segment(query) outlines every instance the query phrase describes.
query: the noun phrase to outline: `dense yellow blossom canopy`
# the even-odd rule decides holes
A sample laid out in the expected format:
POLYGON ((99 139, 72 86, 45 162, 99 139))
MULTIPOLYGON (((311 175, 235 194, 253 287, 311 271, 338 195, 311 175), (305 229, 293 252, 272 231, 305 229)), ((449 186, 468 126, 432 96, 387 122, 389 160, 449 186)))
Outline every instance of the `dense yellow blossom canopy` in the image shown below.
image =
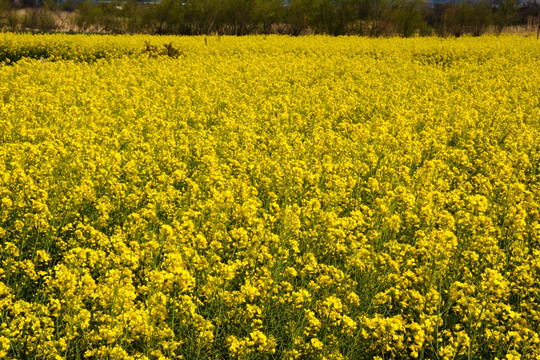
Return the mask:
POLYGON ((351 37, 176 37, 0 34, 0 359, 408 359, 540 359, 540 43, 531 37, 515 36, 450 39, 370 39, 351 37))

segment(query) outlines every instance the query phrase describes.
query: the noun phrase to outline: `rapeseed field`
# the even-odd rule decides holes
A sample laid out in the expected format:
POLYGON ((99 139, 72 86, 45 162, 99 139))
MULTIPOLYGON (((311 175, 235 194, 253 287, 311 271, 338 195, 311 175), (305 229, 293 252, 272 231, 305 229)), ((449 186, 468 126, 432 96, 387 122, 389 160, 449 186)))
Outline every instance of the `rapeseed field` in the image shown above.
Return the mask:
POLYGON ((486 359, 540 359, 540 43, 531 37, 515 36, 448 39, 369 39, 353 37, 180 37, 0 34, 0 359, 486 359))

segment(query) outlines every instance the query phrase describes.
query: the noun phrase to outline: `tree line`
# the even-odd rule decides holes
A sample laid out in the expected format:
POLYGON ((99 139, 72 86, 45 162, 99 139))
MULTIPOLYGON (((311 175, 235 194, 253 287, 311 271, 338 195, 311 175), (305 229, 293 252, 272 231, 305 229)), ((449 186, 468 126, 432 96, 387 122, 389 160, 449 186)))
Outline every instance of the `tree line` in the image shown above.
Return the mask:
POLYGON ((507 26, 528 26, 540 29, 540 3, 534 0, 521 4, 514 0, 465 0, 433 4, 427 3, 423 0, 162 0, 158 2, 144 2, 133 0, 122 1, 118 0, 95 2, 90 1, 57 3, 53 0, 7 0, 0 0, 0 28, 15 31, 29 30, 52 31, 65 29, 67 21, 79 31, 92 32, 198 35, 207 34, 239 35, 276 33, 294 35, 312 34, 380 36, 399 35, 405 37, 416 35, 460 36, 466 34, 478 36, 490 29, 500 32, 507 26))

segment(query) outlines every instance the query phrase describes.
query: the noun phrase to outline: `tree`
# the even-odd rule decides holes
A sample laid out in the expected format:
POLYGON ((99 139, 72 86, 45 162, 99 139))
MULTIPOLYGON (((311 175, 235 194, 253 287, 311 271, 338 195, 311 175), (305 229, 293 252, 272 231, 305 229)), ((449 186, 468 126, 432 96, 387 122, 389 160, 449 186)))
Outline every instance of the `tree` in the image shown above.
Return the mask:
POLYGON ((297 36, 305 33, 308 28, 308 20, 312 10, 312 0, 291 0, 291 1, 287 9, 287 19, 290 26, 290 30, 291 34, 297 36))
POLYGON ((394 13, 394 19, 399 34, 403 37, 409 37, 415 34, 417 30, 427 27, 422 14, 423 1, 419 0, 401 0, 396 6, 394 13))
POLYGON ((184 4, 179 0, 162 0, 158 3, 152 4, 147 14, 150 19, 147 23, 157 34, 176 34, 180 33, 184 22, 184 14, 185 16, 184 4))
POLYGON ((503 28, 514 23, 517 17, 517 4, 516 0, 496 0, 494 13, 493 20, 499 34, 502 32, 503 28))
POLYGON ((492 23, 492 12, 490 3, 486 0, 481 0, 475 3, 467 3, 467 28, 470 33, 474 36, 479 36, 483 34, 486 30, 492 23))
POLYGON ((222 31, 226 33, 237 35, 245 35, 251 32, 253 24, 252 13, 253 15, 253 0, 224 0, 221 15, 222 31))
POLYGON ((373 0, 370 4, 370 9, 368 18, 371 24, 369 36, 379 36, 387 34, 390 34, 394 32, 394 25, 392 19, 392 13, 395 7, 393 0, 373 0))
POLYGON ((223 7, 221 0, 185 0, 185 21, 191 26, 191 33, 196 34, 210 34, 220 29, 220 19, 219 17, 223 7))
POLYGON ((284 4, 282 0, 255 0, 253 6, 253 18, 254 22, 262 26, 263 33, 268 34, 272 25, 282 22, 284 13, 284 4))
POLYGON ((354 0, 314 0, 312 4, 312 9, 309 17, 311 26, 316 30, 316 32, 334 35, 341 35, 349 33, 351 27, 358 19, 358 2, 354 0))

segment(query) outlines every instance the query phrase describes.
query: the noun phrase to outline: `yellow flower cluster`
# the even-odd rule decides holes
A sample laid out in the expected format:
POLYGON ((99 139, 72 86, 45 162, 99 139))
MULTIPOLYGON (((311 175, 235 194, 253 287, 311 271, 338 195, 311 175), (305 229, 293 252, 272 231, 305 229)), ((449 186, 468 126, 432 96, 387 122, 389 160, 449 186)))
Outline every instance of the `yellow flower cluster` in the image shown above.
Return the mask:
POLYGON ((27 35, 0 34, 0 291, 0 359, 390 359, 540 359, 540 47, 535 39, 515 36, 450 39, 381 39, 313 37, 189 37, 27 35), (145 42, 161 46, 173 42, 180 56, 144 54, 145 42))

